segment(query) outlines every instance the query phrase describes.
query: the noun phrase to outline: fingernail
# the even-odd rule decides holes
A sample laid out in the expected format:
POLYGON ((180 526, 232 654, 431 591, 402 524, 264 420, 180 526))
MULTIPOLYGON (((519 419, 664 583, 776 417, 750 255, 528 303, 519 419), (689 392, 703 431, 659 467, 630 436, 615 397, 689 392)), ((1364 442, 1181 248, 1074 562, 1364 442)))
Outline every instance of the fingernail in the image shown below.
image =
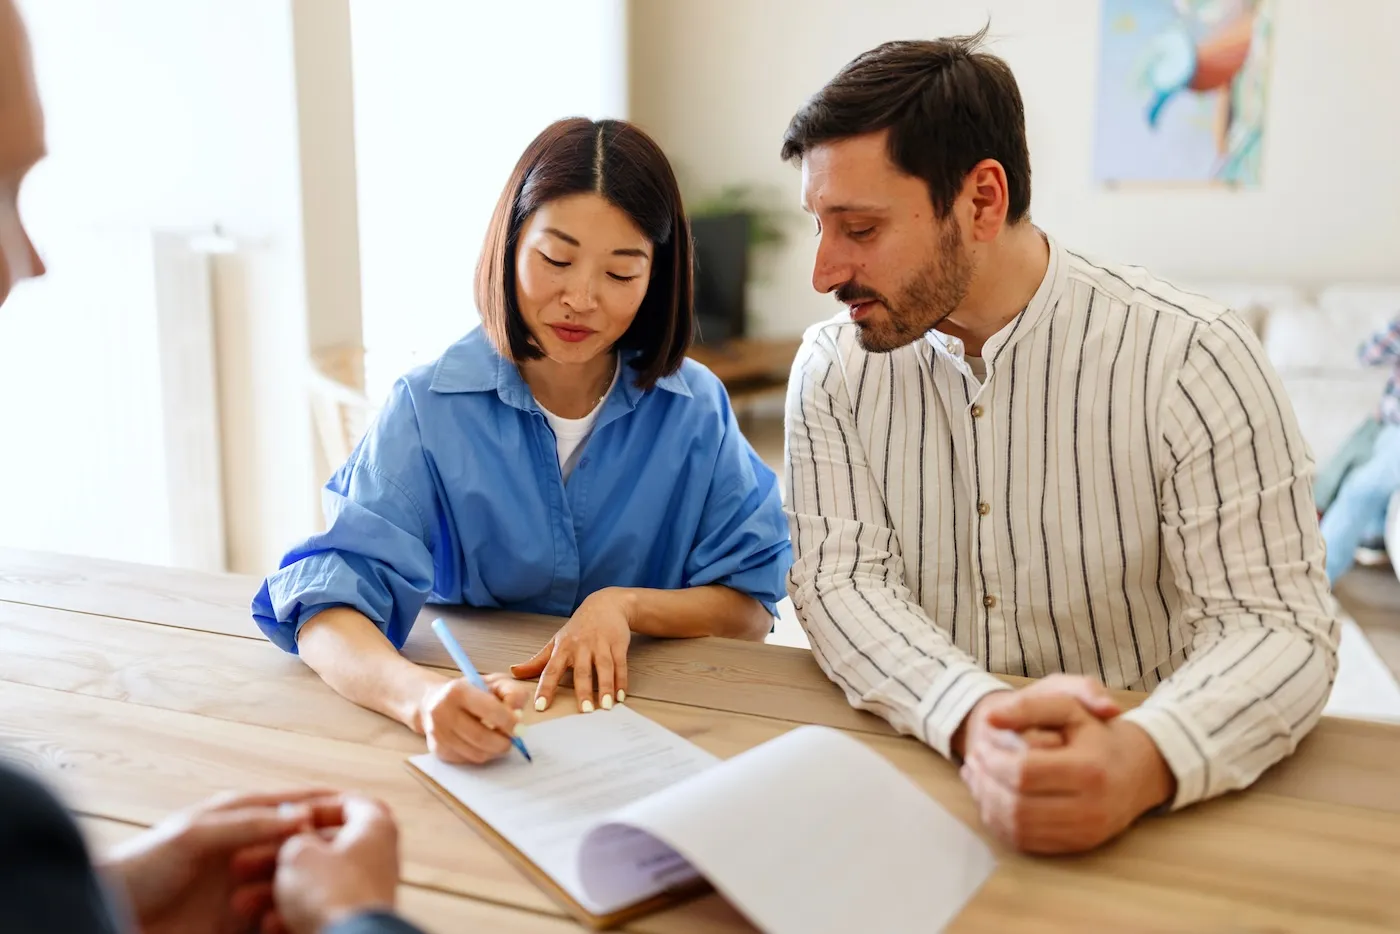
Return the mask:
POLYGON ((278 818, 285 821, 301 820, 309 816, 308 809, 303 805, 290 802, 283 802, 278 805, 278 818))
POLYGON ((545 710, 547 706, 547 702, 546 698, 541 696, 535 699, 535 710, 541 712, 545 710))
POLYGON ((580 708, 583 713, 592 713, 594 710, 594 706, 591 700, 584 700, 582 703, 580 708))
POLYGON ((600 698, 600 706, 605 710, 610 710, 613 706, 613 699, 611 695, 605 694, 600 698))
POLYGON ((524 715, 523 710, 519 709, 515 709, 513 712, 516 720, 519 721, 523 720, 524 715))
POLYGON ((517 723, 513 730, 513 735, 517 737, 521 737, 527 732, 527 726, 522 723, 517 723))
POLYGON ((626 700, 626 695, 624 690, 619 689, 616 693, 616 699, 617 703, 622 703, 626 700))
POLYGON ((1025 740, 1017 733, 1005 730, 992 730, 991 735, 992 743, 1003 750, 1014 751, 1023 751, 1026 747, 1025 740))

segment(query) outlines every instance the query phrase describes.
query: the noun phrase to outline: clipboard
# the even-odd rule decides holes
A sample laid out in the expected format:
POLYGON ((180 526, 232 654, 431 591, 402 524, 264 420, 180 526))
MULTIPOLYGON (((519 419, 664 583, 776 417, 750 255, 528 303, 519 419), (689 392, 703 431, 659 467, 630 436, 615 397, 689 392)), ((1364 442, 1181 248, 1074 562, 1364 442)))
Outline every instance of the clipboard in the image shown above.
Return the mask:
POLYGON ((713 891, 712 885, 702 877, 611 913, 600 915, 591 912, 578 902, 552 878, 490 825, 411 761, 404 764, 412 774, 491 845, 541 889, 572 918, 592 930, 609 930, 635 919, 666 909, 678 906, 713 891))

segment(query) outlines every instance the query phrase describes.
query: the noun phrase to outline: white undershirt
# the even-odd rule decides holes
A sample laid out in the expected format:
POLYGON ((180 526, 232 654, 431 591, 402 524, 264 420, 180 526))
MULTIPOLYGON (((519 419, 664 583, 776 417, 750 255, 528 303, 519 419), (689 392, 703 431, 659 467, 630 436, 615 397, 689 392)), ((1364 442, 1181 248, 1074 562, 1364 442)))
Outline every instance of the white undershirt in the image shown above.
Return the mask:
POLYGON ((621 367, 617 366, 612 382, 599 401, 587 415, 576 419, 565 418, 554 414, 542 405, 540 407, 556 437, 558 457, 562 476, 566 483, 576 466, 585 443, 590 435, 602 407, 602 402, 610 393, 617 382, 621 367))
POLYGON ((986 364, 984 358, 980 356, 965 355, 964 359, 976 380, 980 383, 985 383, 986 379, 986 364))

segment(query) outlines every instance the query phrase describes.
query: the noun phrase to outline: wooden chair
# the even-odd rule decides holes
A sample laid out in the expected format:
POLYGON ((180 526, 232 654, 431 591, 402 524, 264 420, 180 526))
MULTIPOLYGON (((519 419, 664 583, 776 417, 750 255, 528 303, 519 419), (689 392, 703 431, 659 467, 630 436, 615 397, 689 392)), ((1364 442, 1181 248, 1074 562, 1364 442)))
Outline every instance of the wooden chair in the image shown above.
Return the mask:
POLYGON ((312 355, 306 377, 312 415, 313 430, 317 441, 316 460, 317 477, 324 479, 336 470, 348 459, 375 415, 376 409, 362 389, 356 388, 356 384, 362 382, 363 350, 359 348, 335 348, 312 355))

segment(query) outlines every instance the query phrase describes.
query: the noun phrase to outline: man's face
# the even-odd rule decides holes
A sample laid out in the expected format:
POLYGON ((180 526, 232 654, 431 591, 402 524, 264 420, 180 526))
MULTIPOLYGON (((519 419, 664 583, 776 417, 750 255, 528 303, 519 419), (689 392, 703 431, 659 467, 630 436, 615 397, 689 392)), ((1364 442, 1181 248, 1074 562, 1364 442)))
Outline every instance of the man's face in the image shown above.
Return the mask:
POLYGON ((18 209, 19 189, 26 174, 45 153, 43 118, 37 96, 27 37, 11 0, 0 0, 0 306, 5 302, 17 282, 44 274, 44 266, 22 223, 18 209))
POLYGON ((888 352, 914 342, 951 314, 966 295, 975 268, 965 244, 954 212, 941 220, 935 215, 925 182, 898 169, 889 159, 885 131, 840 140, 812 147, 803 158, 803 206, 816 218, 820 240, 813 275, 813 288, 822 293, 834 292, 837 299, 849 307, 863 347, 871 352, 888 352))

